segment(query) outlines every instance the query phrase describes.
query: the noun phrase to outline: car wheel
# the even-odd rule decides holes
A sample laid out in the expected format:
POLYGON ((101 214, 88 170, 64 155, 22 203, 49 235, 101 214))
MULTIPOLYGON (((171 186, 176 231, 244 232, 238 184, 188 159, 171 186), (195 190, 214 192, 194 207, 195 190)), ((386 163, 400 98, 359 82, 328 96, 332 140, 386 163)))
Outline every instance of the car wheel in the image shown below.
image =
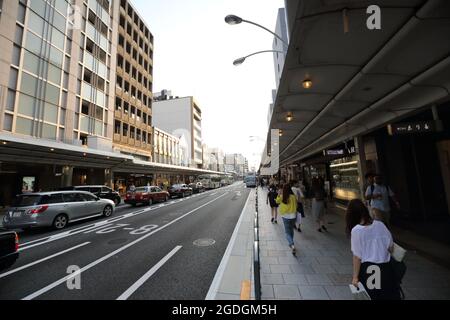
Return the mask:
POLYGON ((61 214, 56 217, 55 218, 52 225, 53 227, 54 228, 58 230, 64 229, 67 225, 68 221, 68 218, 66 214, 61 214))
POLYGON ((152 198, 149 198, 148 203, 149 206, 153 204, 153 202, 152 198))
POLYGON ((106 217, 110 217, 113 213, 113 208, 109 205, 108 205, 104 208, 103 212, 103 216, 106 217))

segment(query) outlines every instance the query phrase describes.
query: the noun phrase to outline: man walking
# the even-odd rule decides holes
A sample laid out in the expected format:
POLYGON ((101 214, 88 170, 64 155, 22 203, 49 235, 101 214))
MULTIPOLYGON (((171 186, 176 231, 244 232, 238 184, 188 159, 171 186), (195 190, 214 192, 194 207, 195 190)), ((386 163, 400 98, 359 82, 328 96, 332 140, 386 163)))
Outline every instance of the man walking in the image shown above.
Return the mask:
POLYGON ((391 198, 398 210, 400 207, 399 203, 390 187, 384 185, 383 178, 380 174, 376 174, 374 178, 374 185, 367 188, 365 196, 366 196, 366 199, 370 201, 370 207, 372 211, 373 218, 380 221, 384 222, 387 227, 389 227, 391 210, 390 203, 391 198))

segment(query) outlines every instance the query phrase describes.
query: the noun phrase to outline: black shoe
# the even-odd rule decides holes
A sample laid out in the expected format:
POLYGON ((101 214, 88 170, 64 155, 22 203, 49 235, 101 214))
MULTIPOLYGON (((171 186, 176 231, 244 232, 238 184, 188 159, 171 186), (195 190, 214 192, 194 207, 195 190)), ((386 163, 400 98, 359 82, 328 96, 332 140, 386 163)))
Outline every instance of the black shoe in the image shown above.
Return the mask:
POLYGON ((322 229, 320 228, 316 231, 321 232, 322 232, 322 229))
POLYGON ((298 232, 302 232, 300 227, 298 227, 297 230, 298 232))
POLYGON ((324 226, 322 226, 322 229, 325 231, 327 231, 327 228, 324 226))
POLYGON ((272 217, 271 222, 274 223, 274 218, 273 219, 272 217))
POLYGON ((274 223, 277 224, 277 220, 274 220, 274 223))

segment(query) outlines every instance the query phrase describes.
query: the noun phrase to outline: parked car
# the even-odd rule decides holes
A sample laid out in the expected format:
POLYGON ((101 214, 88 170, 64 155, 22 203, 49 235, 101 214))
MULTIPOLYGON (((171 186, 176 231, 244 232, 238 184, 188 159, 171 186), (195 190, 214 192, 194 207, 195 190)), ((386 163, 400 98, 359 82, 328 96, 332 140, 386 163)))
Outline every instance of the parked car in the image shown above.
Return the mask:
POLYGON ((122 201, 121 197, 119 193, 106 186, 100 185, 86 185, 84 186, 77 186, 62 188, 60 189, 61 191, 66 190, 73 190, 90 192, 100 198, 112 200, 114 202, 115 206, 118 206, 121 202, 122 201))
POLYGON ((125 202, 126 204, 130 204, 134 206, 138 204, 145 204, 150 205, 155 202, 164 202, 169 200, 170 196, 168 192, 164 191, 160 188, 155 186, 147 186, 143 187, 139 187, 132 191, 128 191, 126 195, 125 202))
POLYGON ((9 268, 14 264, 17 259, 19 255, 18 251, 19 247, 19 240, 18 236, 16 232, 2 232, 0 235, 0 271, 9 268))
POLYGON ((171 198, 174 197, 180 197, 184 198, 185 197, 193 194, 193 189, 188 186, 189 185, 183 184, 174 184, 176 185, 172 185, 168 190, 171 198))
POLYGON ((189 187, 192 188, 194 194, 199 193, 201 193, 205 191, 205 188, 201 182, 195 182, 197 183, 193 183, 189 184, 189 187))
POLYGON ((52 227, 56 229, 62 229, 66 227, 68 223, 98 214, 108 217, 113 214, 115 208, 114 201, 107 199, 102 199, 88 192, 82 191, 56 191, 52 192, 33 193, 17 195, 12 206, 6 209, 6 214, 3 219, 3 226, 7 229, 28 229, 34 227, 52 227))

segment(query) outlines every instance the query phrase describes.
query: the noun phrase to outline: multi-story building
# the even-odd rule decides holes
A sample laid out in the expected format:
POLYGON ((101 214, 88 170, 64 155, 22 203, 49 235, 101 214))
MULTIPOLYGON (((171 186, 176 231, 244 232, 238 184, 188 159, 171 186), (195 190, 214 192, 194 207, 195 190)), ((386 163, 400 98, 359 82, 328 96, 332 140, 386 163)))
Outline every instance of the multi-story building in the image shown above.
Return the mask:
POLYGON ((113 138, 114 148, 122 153, 132 155, 147 161, 152 161, 152 108, 153 36, 137 12, 128 0, 113 1, 114 19, 118 21, 117 35, 114 29, 114 35, 117 39, 117 56, 114 123, 114 134, 113 138))
POLYGON ((208 152, 214 160, 211 160, 210 169, 210 170, 215 171, 221 172, 225 172, 225 154, 221 149, 217 148, 208 148, 208 152))
POLYGON ((153 125, 175 136, 183 135, 187 139, 190 167, 202 169, 203 154, 202 145, 202 113, 200 108, 193 97, 182 97, 182 98, 167 96, 163 97, 155 95, 155 99, 153 105, 153 125))
POLYGON ((280 8, 278 11, 275 33, 283 39, 284 43, 275 36, 272 47, 274 51, 274 58, 275 76, 276 86, 278 89, 285 62, 288 46, 285 44, 288 43, 288 34, 287 27, 286 12, 284 8, 280 8))
POLYGON ((245 176, 248 172, 248 161, 243 155, 239 154, 226 154, 225 157, 225 170, 228 172, 235 172, 239 177, 245 176))
POLYGON ((154 143, 153 141, 154 149, 154 154, 153 161, 156 163, 175 165, 179 166, 182 165, 182 158, 183 160, 185 150, 180 144, 180 139, 162 130, 155 127, 154 130, 154 143))

